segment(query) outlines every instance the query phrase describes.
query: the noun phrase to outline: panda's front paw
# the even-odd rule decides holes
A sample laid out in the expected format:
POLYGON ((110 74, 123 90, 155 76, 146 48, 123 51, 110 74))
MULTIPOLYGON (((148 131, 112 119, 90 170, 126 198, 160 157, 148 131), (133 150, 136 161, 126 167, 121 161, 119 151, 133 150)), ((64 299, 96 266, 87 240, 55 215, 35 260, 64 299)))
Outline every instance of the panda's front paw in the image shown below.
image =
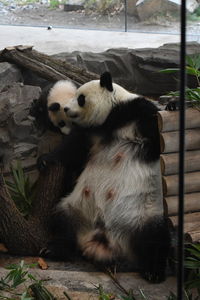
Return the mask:
POLYGON ((173 98, 171 99, 170 99, 165 108, 165 110, 172 111, 177 111, 175 110, 179 109, 179 99, 175 98, 175 99, 173 98))
POLYGON ((43 171, 45 169, 51 164, 55 162, 54 158, 53 160, 51 156, 47 154, 44 154, 40 156, 37 160, 37 167, 39 171, 43 171))
POLYGON ((160 271, 145 271, 141 272, 141 276, 146 280, 151 283, 153 283, 157 284, 162 282, 166 279, 165 272, 158 270, 160 271))

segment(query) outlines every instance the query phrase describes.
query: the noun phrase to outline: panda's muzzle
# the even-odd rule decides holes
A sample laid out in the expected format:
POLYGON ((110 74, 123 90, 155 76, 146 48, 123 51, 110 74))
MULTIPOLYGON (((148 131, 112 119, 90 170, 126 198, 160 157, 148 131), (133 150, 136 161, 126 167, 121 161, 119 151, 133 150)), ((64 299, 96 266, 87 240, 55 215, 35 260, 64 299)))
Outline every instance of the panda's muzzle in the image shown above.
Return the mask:
POLYGON ((66 114, 68 117, 73 119, 78 117, 78 113, 76 112, 71 111, 68 107, 65 107, 64 110, 66 114))

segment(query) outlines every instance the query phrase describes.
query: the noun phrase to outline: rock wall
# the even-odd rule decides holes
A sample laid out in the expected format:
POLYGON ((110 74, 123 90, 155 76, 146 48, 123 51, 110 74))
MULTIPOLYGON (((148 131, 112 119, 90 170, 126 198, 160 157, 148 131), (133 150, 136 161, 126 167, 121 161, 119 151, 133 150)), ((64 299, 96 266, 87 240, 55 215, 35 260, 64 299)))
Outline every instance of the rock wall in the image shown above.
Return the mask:
POLYGON ((31 174, 34 179, 37 175, 37 171, 35 165, 37 156, 42 153, 47 152, 52 146, 52 140, 55 140, 54 133, 41 131, 35 126, 34 119, 30 116, 29 111, 33 100, 38 99, 41 93, 41 88, 38 86, 24 84, 25 81, 23 75, 24 75, 18 67, 6 62, 0 63, 0 163, 3 167, 4 174, 7 176, 10 172, 10 165, 18 161, 20 161, 25 171, 31 174))

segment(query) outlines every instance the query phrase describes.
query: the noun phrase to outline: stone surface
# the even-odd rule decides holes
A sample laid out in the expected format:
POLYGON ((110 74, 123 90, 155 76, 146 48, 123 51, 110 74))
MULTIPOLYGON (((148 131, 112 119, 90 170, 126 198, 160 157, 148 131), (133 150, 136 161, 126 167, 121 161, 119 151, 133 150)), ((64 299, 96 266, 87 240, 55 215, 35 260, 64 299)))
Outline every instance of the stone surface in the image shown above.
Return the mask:
MULTIPOLYGON (((49 270, 44 270, 34 269, 30 271, 36 278, 45 279, 49 278, 46 283, 47 288, 55 295, 57 295, 58 299, 63 299, 63 291, 67 291, 67 292, 72 298, 72 300, 79 299, 83 300, 87 300, 91 299, 90 296, 94 299, 98 299, 97 287, 101 285, 106 293, 111 293, 115 295, 123 295, 120 291, 115 285, 112 280, 109 276, 102 272, 74 271, 69 271, 66 269, 60 270, 56 270, 53 262, 49 262, 49 270)), ((168 296, 171 291, 176 292, 176 277, 168 277, 166 281, 160 284, 150 284, 142 279, 137 273, 116 273, 116 276, 122 286, 127 290, 132 289, 134 294, 138 300, 142 299, 139 290, 141 289, 148 299, 149 300, 166 300, 166 296, 168 296)), ((0 277, 3 277, 8 271, 0 267, 0 277)))
MULTIPOLYGON (((126 48, 110 49, 104 52, 99 53, 87 52, 82 52, 76 51, 72 53, 62 53, 54 56, 56 57, 70 62, 78 66, 98 74, 108 70, 110 71, 116 83, 120 84, 129 90, 143 95, 152 96, 157 96, 165 94, 170 91, 177 90, 178 88, 178 74, 162 74, 158 71, 168 68, 178 68, 180 59, 180 45, 176 43, 172 44, 166 44, 158 48, 130 49, 126 48)), ((197 43, 188 43, 187 48, 187 53, 188 55, 200 53, 200 45, 197 43)), ((196 80, 190 77, 188 81, 188 86, 196 86, 196 80)))
MULTIPOLYGON (((161 13, 163 14, 163 16, 167 13, 171 12, 179 14, 181 5, 181 0, 138 0, 136 3, 136 9, 140 20, 143 21, 153 16, 155 16, 161 13)), ((199 5, 196 0, 188 0, 186 6, 187 10, 191 13, 195 12, 194 11, 199 5)))
POLYGON ((3 161, 5 169, 6 171, 8 169, 11 162, 17 159, 20 160, 24 160, 36 157, 37 153, 37 146, 39 139, 37 136, 36 131, 33 125, 33 121, 30 119, 29 112, 30 106, 33 99, 38 98, 40 94, 41 90, 39 87, 29 86, 24 85, 18 82, 11 85, 5 85, 0 94, 0 147, 1 149, 0 156, 3 161))
POLYGON ((15 82, 22 81, 22 75, 20 69, 16 66, 7 62, 1 62, 0 65, 0 86, 3 86, 7 84, 11 84, 15 82))

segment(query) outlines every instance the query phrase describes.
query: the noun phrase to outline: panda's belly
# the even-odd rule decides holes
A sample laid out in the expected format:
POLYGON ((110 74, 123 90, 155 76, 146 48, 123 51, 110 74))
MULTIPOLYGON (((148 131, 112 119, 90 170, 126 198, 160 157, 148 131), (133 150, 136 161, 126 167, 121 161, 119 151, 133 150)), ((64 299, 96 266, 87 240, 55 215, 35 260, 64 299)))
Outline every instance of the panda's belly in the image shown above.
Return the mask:
POLYGON ((127 141, 117 139, 113 143, 106 146, 95 144, 91 152, 91 157, 84 170, 80 176, 74 189, 70 195, 63 199, 62 206, 65 210, 69 205, 81 211, 85 218, 91 223, 100 217, 104 221, 107 228, 116 228, 127 225, 127 227, 134 226, 142 223, 150 216, 159 215, 162 211, 161 181, 160 177, 159 162, 148 164, 140 162, 134 152, 133 145, 127 141))

